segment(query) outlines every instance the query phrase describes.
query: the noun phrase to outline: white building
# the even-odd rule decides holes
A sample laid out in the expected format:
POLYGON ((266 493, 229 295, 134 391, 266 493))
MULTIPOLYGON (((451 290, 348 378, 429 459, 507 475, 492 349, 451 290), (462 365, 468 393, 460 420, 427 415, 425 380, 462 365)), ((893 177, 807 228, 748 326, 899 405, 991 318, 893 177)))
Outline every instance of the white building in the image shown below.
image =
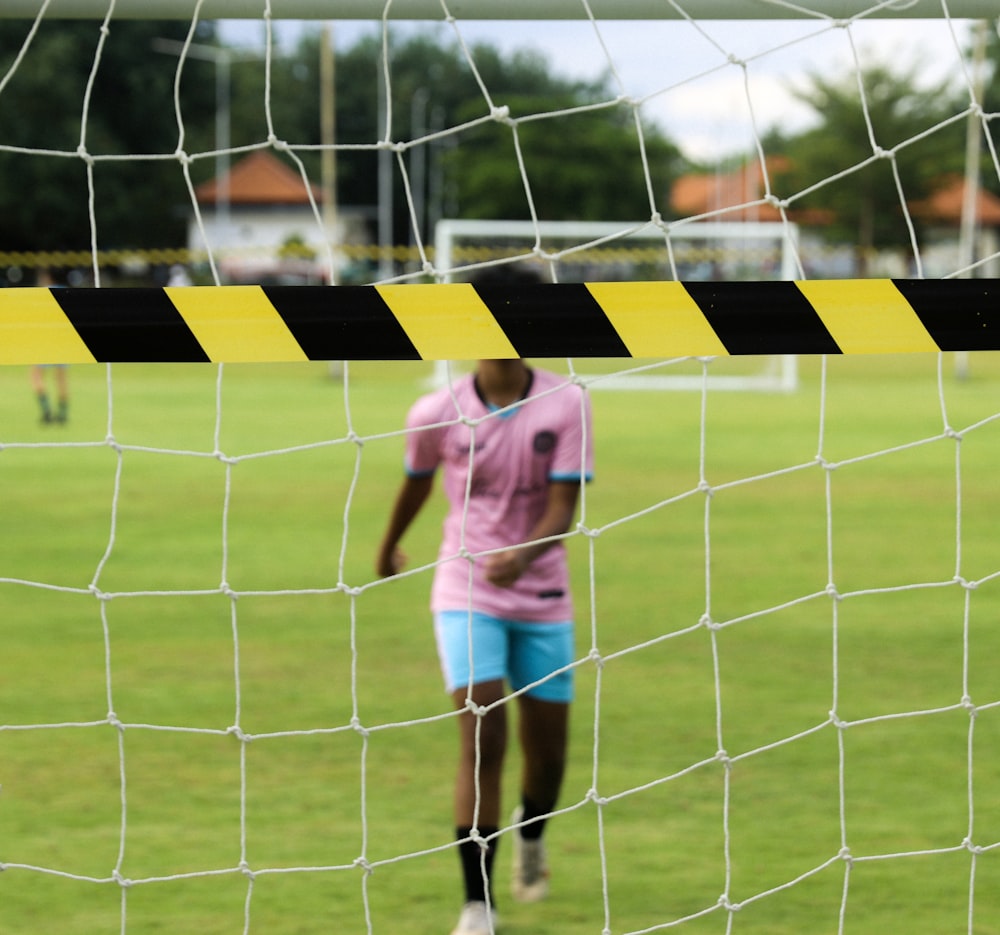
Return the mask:
POLYGON ((370 241, 362 216, 356 211, 337 211, 329 221, 324 217, 322 193, 317 185, 308 188, 297 168, 268 149, 256 150, 234 164, 223 176, 206 181, 194 189, 204 230, 193 216, 188 225, 188 246, 194 256, 205 255, 208 241, 222 277, 231 282, 292 281, 328 282, 331 261, 338 270, 344 263, 343 255, 330 245, 360 245, 370 241))

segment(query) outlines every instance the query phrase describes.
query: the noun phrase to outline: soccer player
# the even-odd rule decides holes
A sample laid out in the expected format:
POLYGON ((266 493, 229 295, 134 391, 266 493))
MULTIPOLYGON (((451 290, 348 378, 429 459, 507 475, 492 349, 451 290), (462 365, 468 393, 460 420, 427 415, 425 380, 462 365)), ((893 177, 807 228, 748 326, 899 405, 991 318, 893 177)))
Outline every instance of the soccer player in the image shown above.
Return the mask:
POLYGON ((43 364, 31 366, 31 383, 39 406, 42 423, 65 423, 68 419, 69 403, 68 364, 43 364), (46 373, 51 370, 54 375, 54 387, 56 394, 56 406, 53 407, 46 379, 46 373))
MULTIPOLYGON (((68 420, 69 404, 69 389, 68 368, 66 364, 40 364, 32 366, 30 373, 31 384, 39 406, 42 423, 64 423, 68 420), (50 370, 53 374, 53 379, 56 398, 56 404, 54 408, 47 383, 46 375, 50 370)), ((51 288, 58 285, 49 270, 44 268, 38 271, 36 285, 41 288, 51 288)))
POLYGON ((385 577, 398 573, 406 562, 399 543, 430 494, 439 467, 449 505, 430 599, 445 685, 459 711, 460 751, 454 793, 454 817, 465 899, 454 935, 488 935, 497 925, 492 876, 500 823, 502 766, 507 742, 507 704, 501 702, 510 690, 515 692, 524 765, 521 780, 521 803, 514 814, 512 896, 530 903, 548 895, 548 869, 542 836, 546 817, 556 805, 565 770, 569 708, 573 693, 573 612, 563 534, 571 528, 581 486, 592 474, 591 418, 589 400, 582 388, 555 374, 512 360, 480 360, 473 372, 417 400, 407 417, 406 470, 377 558, 377 571, 385 577), (477 731, 479 709, 488 708, 477 731))

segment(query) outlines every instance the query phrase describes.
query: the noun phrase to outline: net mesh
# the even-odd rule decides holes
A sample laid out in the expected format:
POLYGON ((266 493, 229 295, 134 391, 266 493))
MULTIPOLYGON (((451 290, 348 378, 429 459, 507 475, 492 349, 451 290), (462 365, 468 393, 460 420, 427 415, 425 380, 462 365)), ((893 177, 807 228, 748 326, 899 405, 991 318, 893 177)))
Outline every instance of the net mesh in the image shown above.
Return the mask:
MULTIPOLYGON (((67 422, 39 424, 24 366, 0 368, 0 483, 6 492, 0 534, 0 929, 30 932, 41 915, 62 932, 185 930, 441 931, 459 907, 448 802, 456 716, 440 687, 426 607, 442 511, 437 499, 409 535, 410 570, 385 580, 370 567, 401 468, 405 408, 432 375, 425 362, 129 363, 124 360, 71 369, 67 422)), ((995 356, 977 352, 957 375, 947 354, 808 356, 793 394, 718 393, 711 379, 732 363, 721 357, 580 363, 556 352, 542 363, 592 392, 623 372, 684 373, 687 392, 592 393, 598 473, 569 536, 578 609, 577 685, 569 773, 548 837, 554 889, 547 903, 525 908, 498 897, 510 926, 562 932, 989 930, 999 917, 997 786, 995 463, 999 446, 995 356)), ((627 215, 660 231, 668 270, 673 232, 707 219, 805 224, 795 214, 816 191, 853 192, 878 167, 907 230, 904 250, 864 251, 867 272, 962 278, 990 270, 988 230, 972 246, 924 227, 906 158, 969 121, 983 135, 986 166, 996 166, 968 24, 944 16, 933 24, 956 98, 899 139, 883 129, 879 98, 866 83, 868 27, 897 37, 894 25, 821 15, 761 33, 689 17, 644 27, 650 45, 700 43, 708 57, 679 75, 671 58, 651 85, 637 84, 625 26, 585 15, 580 23, 614 92, 566 111, 521 113, 492 89, 475 47, 478 25, 447 14, 444 23, 480 97, 465 122, 397 135, 390 111, 410 102, 394 78, 388 6, 377 46, 386 52, 380 129, 363 143, 333 143, 338 159, 358 150, 388 164, 402 185, 412 242, 353 245, 329 234, 321 197, 302 206, 321 247, 309 274, 335 281, 354 255, 376 264, 369 280, 407 285, 454 275, 437 264, 412 155, 489 125, 509 141, 509 171, 538 235, 532 257, 550 261, 537 199, 549 179, 522 147, 529 133, 596 110, 617 109, 635 129, 632 169, 640 183, 627 215), (817 178, 776 173, 768 124, 769 64, 833 39, 857 89, 865 154, 817 178), (733 102, 714 129, 750 142, 752 174, 723 166, 702 181, 704 201, 671 213, 638 118, 666 103, 674 121, 696 100, 733 102)), ((28 278, 44 267, 71 269, 103 288, 132 264, 184 262, 208 283, 224 282, 234 249, 216 212, 197 198, 196 170, 220 155, 177 106, 156 115, 178 129, 176 150, 122 153, 103 150, 95 121, 112 102, 96 93, 118 25, 111 6, 95 41, 76 136, 54 148, 0 140, 7 156, 75 165, 91 241, 57 252, 8 251, 2 264, 28 278), (175 165, 185 183, 196 241, 176 254, 122 246, 104 225, 102 172, 129 163, 175 165)), ((260 136, 224 150, 232 165, 250 150, 281 154, 311 193, 313 142, 283 138, 273 85, 275 24, 264 16, 260 136)), ((121 300, 73 299, 52 288, 41 308, 131 338, 121 300)), ((36 36, 56 26, 42 3, 0 76, 0 104, 26 75, 36 36)), ((831 251, 798 241, 798 276, 857 271, 859 242, 831 251)), ((0 310, 7 333, 34 322, 33 290, 14 288, 0 310)), ((176 61, 163 60, 171 77, 189 68, 197 30, 193 20, 176 61)), ((64 359, 65 346, 42 336, 37 359, 64 359)), ((163 290, 146 284, 126 300, 142 310, 163 290)), ((561 149, 564 167, 586 153, 561 149)), ((510 749, 510 789, 520 762, 510 749)))

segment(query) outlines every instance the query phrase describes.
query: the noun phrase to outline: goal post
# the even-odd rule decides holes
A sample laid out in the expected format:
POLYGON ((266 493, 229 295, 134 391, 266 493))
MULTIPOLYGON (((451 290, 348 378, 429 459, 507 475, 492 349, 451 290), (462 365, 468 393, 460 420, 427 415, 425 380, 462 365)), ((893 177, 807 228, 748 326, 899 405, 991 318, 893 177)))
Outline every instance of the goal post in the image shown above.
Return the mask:
MULTIPOLYGON (((391 19, 438 20, 447 15, 462 19, 524 20, 585 18, 650 20, 691 18, 710 19, 779 19, 808 17, 844 19, 861 14, 887 18, 939 18, 942 14, 941 0, 884 0, 875 4, 858 0, 828 0, 816 11, 782 0, 698 0, 684 4, 644 0, 550 0, 540 3, 525 0, 391 0, 337 0, 335 10, 327 0, 278 0, 270 7, 271 17, 289 19, 391 19)), ((133 18, 190 19, 196 9, 203 19, 260 18, 262 4, 256 0, 116 0, 114 15, 133 18)), ((0 17, 34 17, 43 5, 48 16, 71 18, 105 17, 109 7, 100 0, 50 0, 43 4, 36 0, 6 0, 0 8, 0 17)), ((953 18, 992 18, 997 11, 990 0, 955 0, 947 5, 953 18)))

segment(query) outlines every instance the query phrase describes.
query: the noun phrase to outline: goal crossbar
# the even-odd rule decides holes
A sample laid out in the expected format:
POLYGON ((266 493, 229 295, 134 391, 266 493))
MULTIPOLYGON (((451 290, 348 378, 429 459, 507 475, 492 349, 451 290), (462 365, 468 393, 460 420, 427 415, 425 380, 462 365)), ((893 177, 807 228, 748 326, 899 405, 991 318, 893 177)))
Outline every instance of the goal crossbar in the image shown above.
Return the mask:
POLYGON ((708 244, 713 242, 745 244, 768 243, 776 245, 779 261, 778 278, 793 280, 798 270, 795 254, 798 237, 797 225, 785 222, 701 222, 675 225, 668 234, 661 226, 651 223, 637 223, 630 226, 607 221, 533 221, 502 219, 458 219, 439 220, 435 228, 435 261, 438 269, 461 270, 456 253, 456 245, 461 239, 495 241, 509 238, 519 242, 538 255, 545 251, 551 256, 571 257, 587 250, 604 246, 627 247, 648 241, 662 243, 668 239, 689 243, 708 244), (553 247, 553 243, 564 239, 569 245, 560 250, 553 247))
POLYGON ((526 286, 494 286, 484 292, 467 283, 354 286, 214 286, 127 288, 11 288, 0 290, 0 364, 154 362, 270 362, 320 360, 448 360, 526 357, 655 358, 795 354, 854 354, 1000 350, 1000 280, 865 279, 829 280, 690 282, 671 281, 551 283, 526 286))
MULTIPOLYGON (((395 20, 441 20, 449 16, 467 20, 542 20, 585 19, 589 12, 597 18, 628 20, 665 20, 691 17, 702 19, 812 19, 831 21, 859 18, 941 18, 943 13, 941 0, 885 0, 874 3, 863 0, 826 0, 820 12, 806 10, 800 5, 782 0, 696 0, 675 4, 658 0, 589 0, 588 4, 575 0, 450 0, 340 0, 335 5, 326 0, 276 0, 271 11, 272 18, 297 20, 378 20, 386 17, 395 20)), ((113 11, 114 18, 171 19, 190 20, 196 10, 201 19, 237 19, 261 17, 263 4, 258 0, 204 0, 199 8, 195 0, 118 0, 113 11)), ((51 0, 44 11, 47 17, 76 18, 105 18, 108 14, 107 0, 51 0)), ((952 18, 988 19, 996 16, 996 4, 990 0, 952 0, 947 9, 952 18)), ((5 0, 0 6, 0 18, 33 18, 39 14, 42 0, 5 0)))

